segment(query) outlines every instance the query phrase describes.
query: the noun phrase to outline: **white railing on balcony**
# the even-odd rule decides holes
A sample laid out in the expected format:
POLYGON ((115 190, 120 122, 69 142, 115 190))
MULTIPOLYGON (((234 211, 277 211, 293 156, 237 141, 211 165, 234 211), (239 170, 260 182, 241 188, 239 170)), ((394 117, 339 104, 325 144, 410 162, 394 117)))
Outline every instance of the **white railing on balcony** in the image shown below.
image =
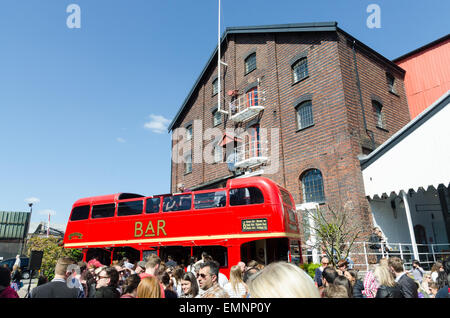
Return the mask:
POLYGON ((264 101, 265 103, 264 91, 254 90, 240 96, 236 99, 229 103, 230 119, 236 122, 240 122, 245 121, 252 118, 264 109, 264 101))
POLYGON ((264 163, 268 162, 268 150, 265 142, 258 141, 253 141, 246 143, 244 143, 236 147, 235 152, 235 168, 245 168, 253 166, 264 163))

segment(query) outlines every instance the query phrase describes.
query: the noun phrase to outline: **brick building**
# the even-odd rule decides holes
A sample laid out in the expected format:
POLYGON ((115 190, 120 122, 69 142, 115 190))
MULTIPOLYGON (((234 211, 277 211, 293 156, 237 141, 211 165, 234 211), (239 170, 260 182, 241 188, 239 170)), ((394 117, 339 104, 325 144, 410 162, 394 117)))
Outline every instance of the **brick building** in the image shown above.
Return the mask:
POLYGON ((272 179, 290 191, 298 206, 306 202, 326 203, 338 209, 347 203, 351 203, 355 223, 365 230, 367 236, 373 223, 364 190, 364 185, 358 156, 369 153, 409 122, 410 116, 403 82, 405 74, 404 70, 338 27, 336 22, 226 28, 221 40, 221 92, 218 91, 217 47, 211 56, 169 127, 174 137, 172 141, 171 192, 177 192, 187 188, 192 190, 222 187, 228 178, 259 175, 272 179), (212 141, 209 134, 203 134, 211 128, 220 129, 221 136, 212 141), (213 153, 213 162, 198 158, 209 151, 213 153), (239 127, 245 132, 242 136, 232 131, 239 127), (221 113, 218 109, 218 95, 221 101, 221 113), (181 133, 176 128, 185 128, 181 133))

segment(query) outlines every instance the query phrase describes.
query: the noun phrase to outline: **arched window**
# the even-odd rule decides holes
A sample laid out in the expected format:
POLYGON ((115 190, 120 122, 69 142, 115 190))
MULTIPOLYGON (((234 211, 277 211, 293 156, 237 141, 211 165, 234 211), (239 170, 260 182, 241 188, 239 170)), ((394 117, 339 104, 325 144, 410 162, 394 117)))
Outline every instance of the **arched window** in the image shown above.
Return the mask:
POLYGON ((372 105, 376 123, 376 126, 380 128, 386 128, 385 125, 384 115, 382 109, 383 108, 382 104, 377 101, 373 100, 372 101, 372 105))
POLYGON ((325 202, 325 197, 324 193, 323 180, 320 170, 316 169, 312 169, 307 171, 302 175, 301 180, 302 187, 303 193, 303 202, 316 202, 321 203, 325 202))
POLYGON ((312 103, 309 99, 309 101, 305 101, 300 104, 296 107, 297 125, 298 129, 302 129, 312 125, 314 124, 312 108, 312 103))
POLYGON ((293 79, 294 83, 298 82, 299 81, 308 76, 308 72, 307 59, 308 58, 304 57, 300 59, 292 65, 293 79))

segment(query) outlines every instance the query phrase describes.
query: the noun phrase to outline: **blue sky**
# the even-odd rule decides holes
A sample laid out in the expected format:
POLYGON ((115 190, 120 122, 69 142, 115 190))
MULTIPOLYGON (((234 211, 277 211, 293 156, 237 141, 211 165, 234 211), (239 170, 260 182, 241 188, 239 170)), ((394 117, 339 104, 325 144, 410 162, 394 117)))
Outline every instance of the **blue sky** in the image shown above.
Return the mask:
MULTIPOLYGON (((215 47, 217 40, 217 0, 94 0, 1 0, 0 8, 0 211, 29 211, 26 199, 35 198, 32 222, 45 221, 50 210, 53 223, 66 224, 73 201, 82 197, 121 192, 134 192, 148 195, 168 192, 170 185, 170 136, 164 128, 175 115, 215 47), (68 29, 66 7, 76 3, 81 9, 81 29, 68 29)), ((222 31, 228 26, 237 26, 334 21, 344 30, 388 58, 393 59, 449 33, 449 27, 450 1, 417 1, 397 0, 393 1, 277 0, 222 0, 222 31), (377 3, 381 10, 381 29, 371 29, 366 26, 367 5, 377 3)))

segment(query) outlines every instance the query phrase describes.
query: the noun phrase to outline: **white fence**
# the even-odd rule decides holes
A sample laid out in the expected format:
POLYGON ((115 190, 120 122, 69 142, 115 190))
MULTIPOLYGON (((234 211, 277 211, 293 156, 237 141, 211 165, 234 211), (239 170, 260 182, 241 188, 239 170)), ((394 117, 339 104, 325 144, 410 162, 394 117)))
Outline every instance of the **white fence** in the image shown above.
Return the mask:
MULTIPOLYGON (((373 243, 365 242, 355 242, 352 247, 349 256, 353 263, 353 267, 363 272, 369 269, 370 260, 376 260, 377 256, 387 258, 396 256, 402 259, 404 263, 405 269, 410 269, 414 258, 412 243, 387 243, 391 250, 387 251, 384 247, 382 243, 379 252, 368 247, 373 243)), ((450 243, 446 243, 442 244, 416 244, 419 252, 419 261, 422 267, 426 270, 430 270, 433 264, 437 261, 441 261, 450 256, 450 243)), ((303 251, 310 249, 307 245, 302 246, 303 251)), ((304 254, 304 261, 308 263, 308 258, 306 254, 304 254)), ((318 253, 319 257, 325 255, 318 252, 318 253)))

